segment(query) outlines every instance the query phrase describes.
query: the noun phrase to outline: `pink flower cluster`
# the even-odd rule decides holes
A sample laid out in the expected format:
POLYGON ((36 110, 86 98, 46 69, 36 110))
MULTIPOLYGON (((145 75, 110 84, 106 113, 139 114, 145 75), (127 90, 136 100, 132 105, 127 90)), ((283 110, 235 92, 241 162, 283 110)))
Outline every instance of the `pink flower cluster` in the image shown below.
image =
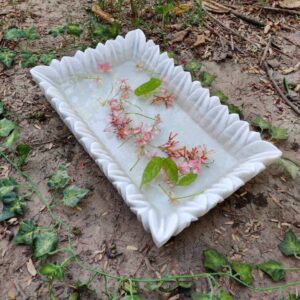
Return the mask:
POLYGON ((168 108, 173 105, 173 103, 175 99, 176 98, 174 94, 169 93, 167 89, 165 88, 161 88, 161 94, 157 95, 154 96, 152 100, 151 104, 156 104, 161 102, 164 103, 165 107, 168 108))
POLYGON ((168 139, 167 143, 159 147, 161 151, 167 154, 169 158, 178 160, 178 163, 177 163, 179 171, 182 175, 189 173, 199 174, 201 169, 202 165, 208 162, 208 151, 206 146, 201 146, 193 147, 190 151, 186 146, 182 147, 177 147, 178 142, 176 139, 177 135, 171 132, 168 139))

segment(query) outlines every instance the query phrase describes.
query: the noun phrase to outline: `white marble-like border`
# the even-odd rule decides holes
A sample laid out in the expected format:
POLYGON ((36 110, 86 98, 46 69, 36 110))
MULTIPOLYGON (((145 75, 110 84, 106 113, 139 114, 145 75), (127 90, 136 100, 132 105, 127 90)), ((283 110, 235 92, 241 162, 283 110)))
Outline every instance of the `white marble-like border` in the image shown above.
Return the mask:
POLYGON ((272 144, 262 140, 259 133, 250 131, 248 123, 240 120, 238 115, 229 113, 227 107, 220 104, 218 97, 210 97, 208 89, 203 88, 199 82, 192 81, 190 73, 184 71, 181 66, 174 66, 174 61, 168 57, 166 53, 160 54, 159 46, 155 45, 151 40, 147 42, 142 30, 135 30, 128 33, 124 38, 119 36, 114 40, 110 40, 104 44, 98 44, 96 49, 88 49, 84 52, 78 51, 74 57, 63 57, 61 61, 53 60, 50 66, 37 66, 30 70, 34 79, 38 84, 49 101, 65 123, 90 155, 117 189, 131 210, 136 214, 146 230, 151 232, 155 244, 159 247, 166 243, 172 236, 176 235, 227 197, 264 169, 268 165, 281 156, 281 152, 272 144), (138 187, 133 184, 131 179, 121 170, 107 149, 75 112, 71 106, 63 100, 60 84, 63 80, 82 72, 91 73, 95 72, 98 64, 108 62, 115 65, 127 59, 133 59, 141 62, 150 69, 158 73, 173 90, 180 100, 180 104, 200 126, 216 139, 232 154, 236 156, 241 163, 212 185, 201 194, 185 202, 183 207, 176 212, 171 212, 163 217, 144 197, 138 187))

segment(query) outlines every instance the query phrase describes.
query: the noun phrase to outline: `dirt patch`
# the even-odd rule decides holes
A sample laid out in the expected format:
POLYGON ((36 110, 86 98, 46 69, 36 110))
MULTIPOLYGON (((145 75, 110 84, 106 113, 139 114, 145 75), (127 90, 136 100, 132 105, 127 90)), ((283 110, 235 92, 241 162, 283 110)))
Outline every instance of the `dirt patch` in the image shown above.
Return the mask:
MULTIPOLYGON (((45 182, 47 177, 56 170, 59 164, 66 162, 68 171, 77 185, 91 189, 89 197, 82 202, 81 211, 55 206, 54 211, 63 219, 69 222, 73 230, 73 240, 76 251, 83 262, 111 273, 145 277, 155 277, 159 274, 204 272, 201 252, 209 246, 225 253, 229 259, 242 259, 247 262, 258 263, 268 259, 278 260, 288 267, 300 267, 299 261, 283 257, 277 246, 287 229, 291 228, 299 236, 300 192, 299 177, 293 181, 275 167, 271 167, 253 179, 237 192, 189 227, 160 249, 156 248, 149 233, 145 232, 141 224, 93 161, 70 133, 31 79, 28 68, 21 68, 17 63, 13 68, 0 72, 0 97, 8 108, 20 122, 22 130, 21 140, 33 146, 33 151, 25 168, 47 198, 49 194, 45 182), (44 118, 28 118, 37 112, 42 113, 44 118), (105 253, 100 254, 105 247, 105 253)), ((202 68, 217 76, 211 90, 220 90, 229 97, 230 102, 241 107, 246 121, 250 121, 257 114, 261 114, 277 126, 288 128, 289 134, 288 140, 278 145, 287 157, 299 161, 300 122, 298 116, 292 112, 272 88, 264 72, 258 67, 255 55, 237 60, 229 55, 220 62, 209 61, 213 56, 203 59, 203 48, 191 49, 184 41, 172 43, 173 32, 161 37, 160 29, 154 28, 146 33, 161 45, 163 50, 174 51, 179 62, 186 61, 192 58, 201 58, 202 68)), ((89 1, 29 1, 2 1, 1 5, 7 14, 1 23, 2 27, 35 25, 42 38, 32 44, 38 49, 55 45, 58 50, 63 38, 55 39, 47 34, 51 27, 68 21, 83 22, 89 14, 83 8, 89 1)), ((27 247, 11 245, 10 240, 19 227, 1 223, 0 230, 0 297, 13 299, 13 292, 21 299, 20 290, 31 299, 48 299, 47 286, 38 274, 34 279, 28 272, 26 266, 31 254, 27 247)), ((278 69, 296 64, 299 60, 299 27, 292 22, 298 33, 291 29, 281 34, 295 43, 285 43, 284 50, 291 58, 284 55, 277 55, 278 69)), ((75 280, 83 282, 88 279, 88 273, 71 264, 67 269, 67 277, 64 282, 57 282, 53 288, 58 299, 67 299, 75 280)), ((277 299, 278 294, 260 293, 239 287, 224 280, 224 285, 239 299, 277 299)), ((52 221, 36 197, 28 202, 27 219, 31 218, 41 225, 47 225, 52 221)), ((84 294, 81 299, 103 299, 103 282, 100 277, 91 284, 97 294, 84 294)), ((274 285, 255 269, 254 277, 256 286, 274 285)), ((191 290, 208 290, 207 282, 196 281, 191 290)), ((1 177, 10 173, 10 166, 1 160, 1 177)), ((223 46, 211 38, 209 45, 214 53, 223 46)), ((286 282, 300 280, 299 273, 288 273, 286 282)), ((190 299, 190 290, 180 290, 178 299, 190 299)), ((299 71, 287 76, 290 82, 299 82, 299 71)), ((144 299, 158 299, 157 294, 145 293, 144 299)), ((75 49, 59 50, 65 55, 74 55, 75 49)), ((66 236, 60 236, 60 244, 66 244, 66 236)), ((53 256, 52 261, 62 260, 62 256, 53 256)), ((124 26, 124 34, 129 28, 124 26)), ((196 34, 194 29, 189 36, 196 34)), ((280 81, 284 76, 278 74, 280 81)))

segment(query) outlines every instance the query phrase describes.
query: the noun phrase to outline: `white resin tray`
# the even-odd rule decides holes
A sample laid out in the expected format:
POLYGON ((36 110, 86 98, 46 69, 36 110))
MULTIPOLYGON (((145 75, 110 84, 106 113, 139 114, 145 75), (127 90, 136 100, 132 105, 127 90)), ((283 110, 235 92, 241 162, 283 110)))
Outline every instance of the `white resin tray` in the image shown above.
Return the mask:
POLYGON ((221 105, 218 97, 210 97, 208 89, 202 88, 200 82, 192 82, 191 75, 180 66, 174 66, 174 62, 165 53, 161 54, 158 46, 151 41, 146 41, 142 30, 135 30, 128 33, 125 38, 120 36, 103 44, 99 44, 96 49, 88 49, 84 52, 78 51, 74 57, 63 57, 61 61, 53 60, 50 66, 37 66, 31 70, 31 74, 62 119, 120 193, 126 203, 142 223, 145 229, 151 232, 155 244, 159 247, 166 243, 171 237, 177 234, 234 192, 280 156, 281 152, 272 144, 261 140, 259 133, 250 131, 248 122, 240 121, 237 114, 229 114, 227 106, 221 105), (155 142, 165 142, 170 132, 177 132, 181 142, 189 147, 205 144, 212 152, 212 163, 201 171, 196 181, 185 188, 175 187, 176 196, 180 196, 203 193, 177 201, 170 201, 158 186, 158 179, 140 189, 141 176, 149 159, 144 158, 130 171, 137 158, 134 143, 123 143, 107 129, 108 115, 107 108, 102 105, 100 99, 107 99, 113 90, 117 80, 126 79, 133 90, 154 76, 158 78, 162 79, 165 85, 176 97, 174 105, 166 110, 162 105, 149 105, 149 101, 142 100, 132 93, 129 100, 149 115, 160 114, 162 121, 162 129, 155 142), (99 64, 111 64, 111 71, 103 73, 99 72, 99 64))

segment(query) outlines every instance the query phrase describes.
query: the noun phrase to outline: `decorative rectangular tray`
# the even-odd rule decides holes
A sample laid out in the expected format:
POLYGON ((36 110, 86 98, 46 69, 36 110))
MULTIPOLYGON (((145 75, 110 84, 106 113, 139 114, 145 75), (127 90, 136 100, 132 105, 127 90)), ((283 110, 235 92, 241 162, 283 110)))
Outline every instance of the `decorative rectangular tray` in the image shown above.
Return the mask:
MULTIPOLYGON (((61 61, 53 60, 50 66, 37 66, 31 70, 31 74, 62 119, 120 193, 131 210, 136 214, 146 230, 150 231, 155 244, 159 247, 166 243, 172 236, 177 234, 243 185, 280 156, 281 152, 272 144, 261 140, 259 133, 250 131, 248 123, 240 120, 237 114, 229 114, 227 106, 221 105, 218 97, 210 97, 208 89, 202 88, 200 82, 192 82, 191 75, 180 66, 176 66, 166 53, 160 54, 159 46, 155 45, 152 40, 146 41, 142 30, 135 30, 128 33, 124 38, 120 36, 103 44, 99 44, 96 49, 88 49, 84 52, 78 51, 74 57, 63 57, 61 61), (162 173, 148 184, 140 186, 144 170, 153 155, 148 150, 141 154, 143 142, 137 140, 138 130, 144 129, 143 139, 147 139, 145 131, 153 133, 153 119, 160 114, 159 130, 150 142, 156 145, 165 145, 170 133, 176 134, 184 150, 204 144, 209 151, 210 163, 201 169, 194 182, 184 187, 171 184, 162 173), (162 82, 159 94, 151 93, 145 97, 136 96, 135 89, 154 77, 162 82), (121 128, 113 123, 121 121, 112 118, 122 114, 128 124, 121 128), (115 107, 121 100, 126 102, 126 112, 115 107), (119 130, 129 128, 134 134, 134 143, 128 133, 119 130), (169 97, 170 103, 159 101, 162 94, 169 97), (139 155, 140 161, 135 164, 139 155)), ((156 147, 155 152, 166 148, 158 148, 149 143, 148 147, 156 147)), ((195 169, 188 169, 195 173, 195 169)))

